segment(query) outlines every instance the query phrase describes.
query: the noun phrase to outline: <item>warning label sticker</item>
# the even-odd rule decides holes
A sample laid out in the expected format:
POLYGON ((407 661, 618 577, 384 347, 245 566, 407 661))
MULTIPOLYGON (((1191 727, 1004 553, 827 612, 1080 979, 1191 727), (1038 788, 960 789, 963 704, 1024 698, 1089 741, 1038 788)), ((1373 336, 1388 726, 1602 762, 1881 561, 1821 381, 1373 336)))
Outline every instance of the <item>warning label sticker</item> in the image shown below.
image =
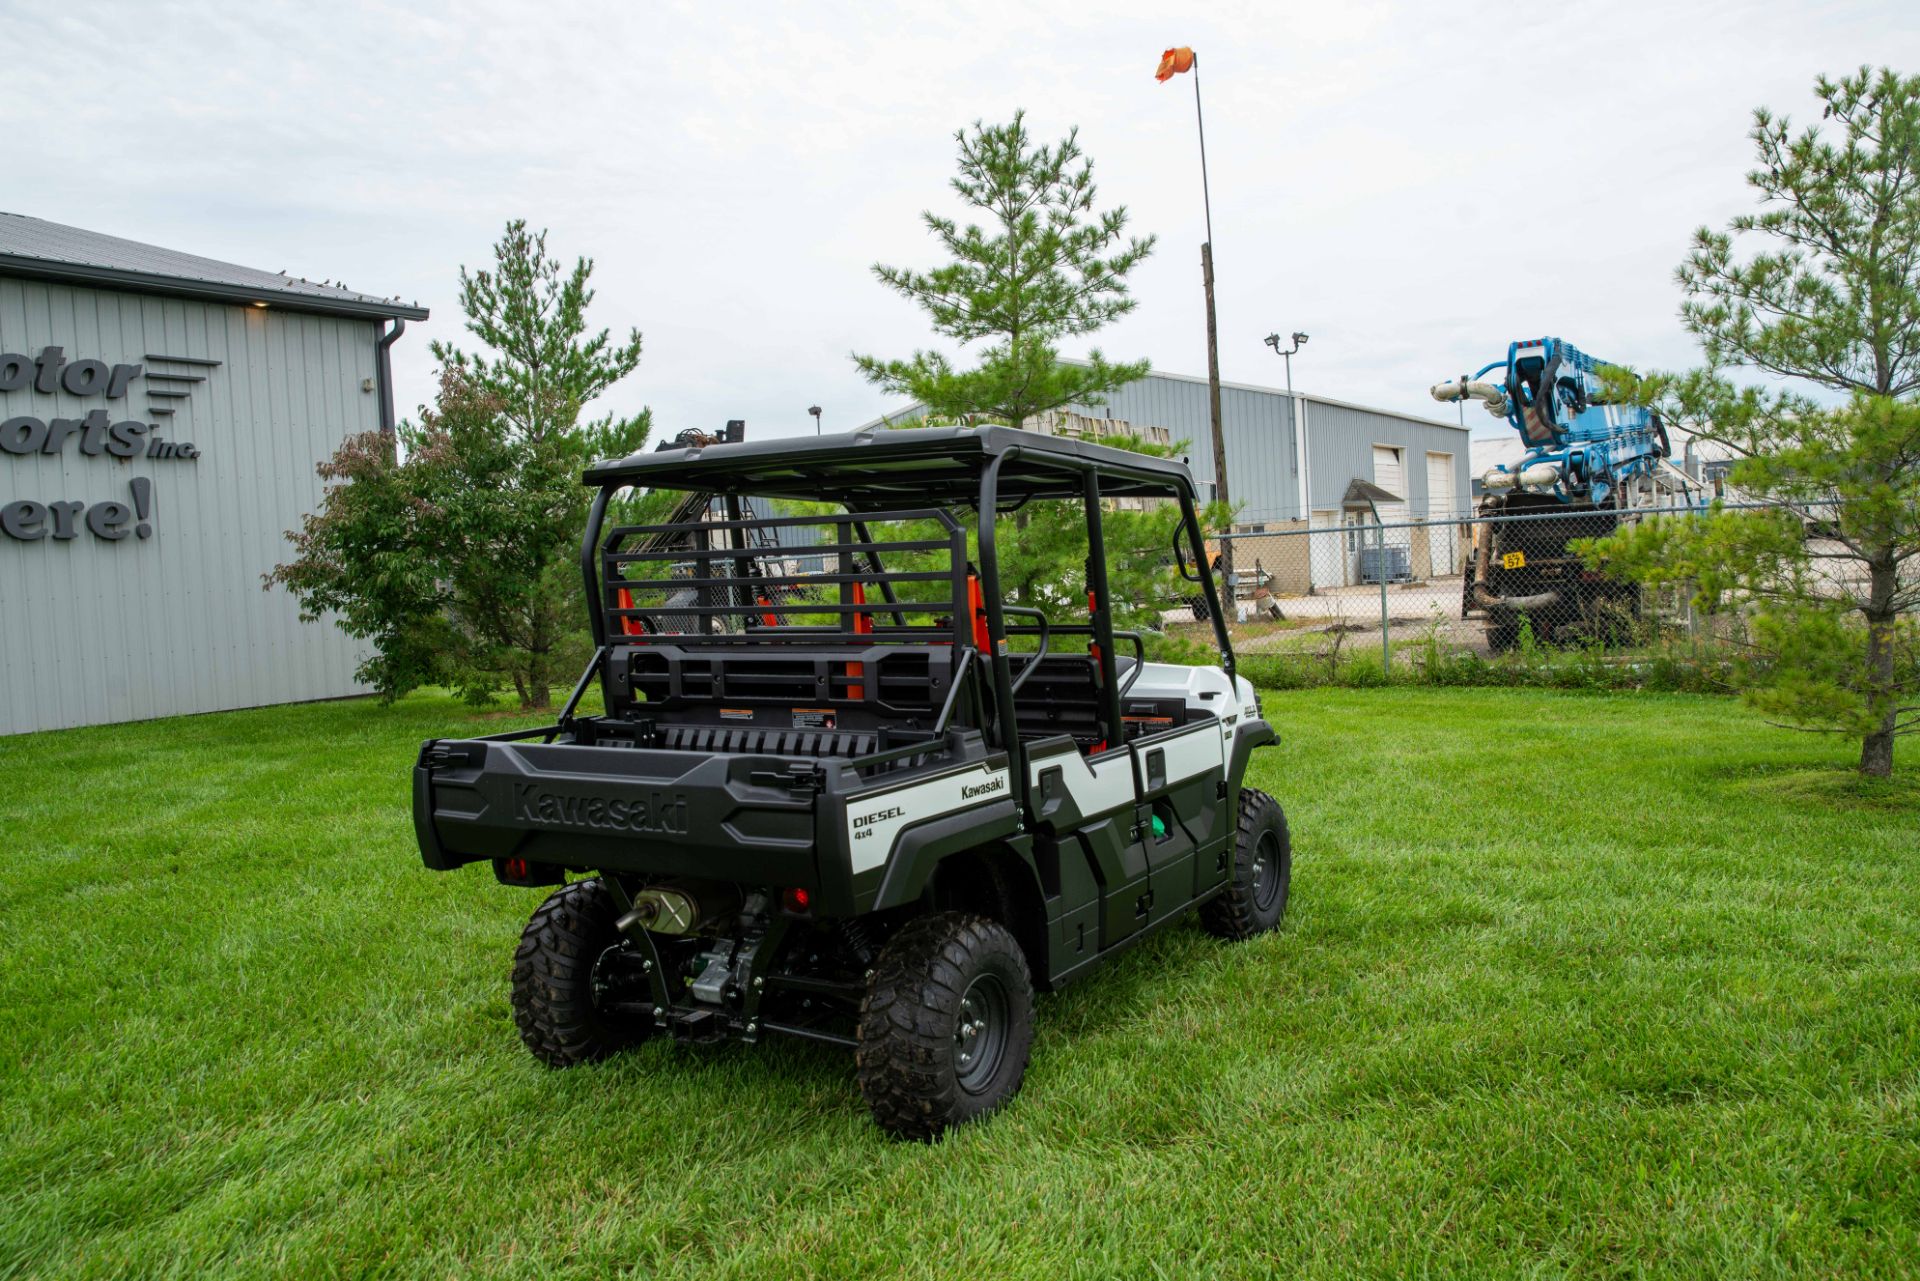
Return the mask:
POLYGON ((833 709, 817 709, 797 708, 792 711, 792 726, 797 729, 832 730, 836 728, 836 715, 833 709))
POLYGON ((723 707, 719 709, 719 716, 725 720, 752 720, 755 712, 751 709, 729 708, 723 707))

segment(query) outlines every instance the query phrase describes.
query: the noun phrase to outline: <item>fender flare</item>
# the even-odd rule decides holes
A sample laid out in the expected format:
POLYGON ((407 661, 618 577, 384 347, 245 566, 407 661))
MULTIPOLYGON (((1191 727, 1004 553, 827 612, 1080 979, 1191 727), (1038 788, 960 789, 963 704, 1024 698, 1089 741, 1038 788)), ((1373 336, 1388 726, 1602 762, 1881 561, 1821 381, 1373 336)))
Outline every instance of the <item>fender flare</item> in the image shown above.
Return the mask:
POLYGON ((1253 751, 1259 747, 1277 744, 1279 736, 1268 722, 1260 718, 1247 718, 1236 728, 1227 765, 1227 777, 1232 787, 1237 790, 1240 786, 1253 751))
POLYGON ((968 852, 1003 841, 1018 831, 1018 809, 1012 797, 1005 797, 988 805, 965 809, 927 820, 901 832, 887 862, 885 872, 871 904, 860 906, 860 911, 876 911, 911 903, 923 894, 941 862, 949 856, 968 852))

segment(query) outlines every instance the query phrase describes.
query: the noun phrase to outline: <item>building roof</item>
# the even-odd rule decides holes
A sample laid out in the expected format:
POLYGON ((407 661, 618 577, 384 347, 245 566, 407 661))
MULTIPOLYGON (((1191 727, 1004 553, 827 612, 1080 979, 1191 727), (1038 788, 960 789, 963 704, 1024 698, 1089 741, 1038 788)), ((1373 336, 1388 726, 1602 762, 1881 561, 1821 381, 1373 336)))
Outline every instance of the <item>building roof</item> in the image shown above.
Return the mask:
POLYGON ((999 494, 1005 499, 1081 496, 1086 472, 1098 474, 1104 495, 1194 494, 1193 477, 1182 462, 1090 442, 1001 427, 937 427, 894 430, 869 429, 818 437, 786 437, 750 442, 672 445, 591 466, 583 479, 593 485, 628 483, 670 489, 728 491, 760 496, 839 501, 864 509, 877 504, 915 508, 978 501, 982 474, 997 461, 1000 468, 999 494))
POLYGON ((230 303, 267 305, 320 313, 375 319, 427 319, 426 308, 272 272, 263 271, 0 210, 0 274, 230 303))

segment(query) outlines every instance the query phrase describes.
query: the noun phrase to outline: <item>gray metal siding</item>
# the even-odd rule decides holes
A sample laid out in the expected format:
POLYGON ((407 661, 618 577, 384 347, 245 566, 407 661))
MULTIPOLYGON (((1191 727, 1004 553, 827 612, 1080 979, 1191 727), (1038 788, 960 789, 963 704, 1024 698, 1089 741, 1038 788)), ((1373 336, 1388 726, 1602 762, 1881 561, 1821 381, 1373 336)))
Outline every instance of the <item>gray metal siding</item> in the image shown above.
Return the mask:
POLYGON ((83 455, 74 439, 57 455, 0 453, 0 501, 128 501, 128 478, 147 475, 153 486, 152 537, 104 541, 84 531, 71 540, 0 540, 0 734, 364 693, 352 675, 366 648, 327 623, 303 624, 288 593, 262 589, 261 576, 291 552, 283 535, 318 505, 323 486, 314 469, 347 434, 378 428, 377 396, 361 389, 374 375, 376 322, 256 309, 0 278, 0 351, 33 353, 59 345, 69 360, 87 357, 157 369, 148 352, 219 360, 170 417, 147 418, 144 374, 123 402, 22 390, 0 393, 0 421, 19 415, 75 418, 106 404, 114 417, 156 421, 160 437, 197 444, 201 456, 192 461, 83 455))
POLYGON ((1450 453, 1455 459, 1453 512, 1464 512, 1468 506, 1467 431, 1323 402, 1311 402, 1306 410, 1312 470, 1311 505, 1317 510, 1337 510, 1349 483, 1355 479, 1374 480, 1372 449, 1376 444, 1402 448, 1409 492, 1403 495, 1412 519, 1422 519, 1433 507, 1428 494, 1425 457, 1428 452, 1450 453))
MULTIPOLYGON (((1416 519, 1428 512, 1424 455, 1431 450, 1455 455, 1455 512, 1469 507, 1468 433, 1456 427, 1301 395, 1308 437, 1306 465, 1310 468, 1310 509, 1337 510, 1352 479, 1372 479, 1372 445, 1403 447, 1415 493, 1405 496, 1416 519)), ((1297 444, 1289 399, 1285 391, 1228 384, 1222 386, 1222 430, 1230 466, 1229 491, 1241 524, 1301 520, 1297 444)), ((1070 406, 1075 412, 1168 428, 1176 442, 1187 442, 1182 452, 1204 494, 1212 493, 1214 474, 1208 386, 1203 379, 1151 373, 1145 378, 1114 391, 1104 407, 1070 406)), ((915 404, 889 414, 882 421, 902 422, 918 416, 924 410, 915 404)))
MULTIPOLYGON (((1291 408, 1285 396, 1233 387, 1222 387, 1222 428, 1230 464, 1229 492, 1244 521, 1288 519, 1297 512, 1298 476, 1294 454, 1291 408)), ((1112 393, 1105 407, 1080 410, 1091 415, 1168 428, 1176 442, 1185 441, 1182 453, 1202 489, 1210 495, 1215 478, 1207 384, 1151 375, 1112 393)))
MULTIPOLYGON (((1429 511, 1424 458, 1427 452, 1451 453, 1455 458, 1455 511, 1466 511, 1469 503, 1467 432, 1450 426, 1301 395, 1308 437, 1306 448, 1311 510, 1338 509, 1348 484, 1355 478, 1372 480, 1372 448, 1376 443, 1404 448, 1413 492, 1405 496, 1416 518, 1429 511)), ((1300 509, 1297 448, 1289 399, 1282 391, 1227 385, 1222 387, 1222 426, 1230 467, 1229 490, 1242 524, 1305 519, 1300 509)), ((1106 407, 1080 412, 1169 428, 1175 439, 1188 442, 1184 454, 1198 482, 1210 492, 1214 477, 1208 390, 1205 381, 1155 374, 1113 392, 1106 407)))

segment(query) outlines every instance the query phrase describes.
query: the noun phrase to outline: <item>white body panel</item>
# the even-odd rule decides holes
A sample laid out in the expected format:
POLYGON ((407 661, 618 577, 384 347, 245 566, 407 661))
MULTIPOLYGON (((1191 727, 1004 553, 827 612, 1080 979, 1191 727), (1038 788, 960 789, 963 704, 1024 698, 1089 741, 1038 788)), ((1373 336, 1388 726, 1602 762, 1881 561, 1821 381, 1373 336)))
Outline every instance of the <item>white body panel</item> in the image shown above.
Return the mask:
MULTIPOLYGON (((1260 714, 1254 687, 1244 679, 1231 681, 1220 669, 1148 662, 1128 690, 1127 697, 1180 698, 1189 708, 1217 718, 1140 742, 1125 751, 1109 751, 1089 760, 1073 750, 1028 761, 1029 786, 1038 789, 1040 772, 1057 768, 1082 815, 1091 820, 1130 808, 1137 800, 1149 753, 1164 753, 1164 782, 1168 786, 1223 768, 1239 720, 1260 714)), ((1010 771, 981 764, 895 789, 871 792, 849 800, 847 823, 852 870, 858 874, 886 864, 901 833, 911 825, 1004 797, 1010 784, 1010 771)))
POLYGON ((1130 755, 1125 752, 1107 752, 1089 762, 1075 750, 1028 761, 1029 787, 1039 789, 1039 776, 1044 770, 1061 769, 1062 783, 1085 818, 1094 819, 1132 806, 1136 799, 1135 781, 1130 755))
POLYGON ((1223 764, 1226 738, 1222 722, 1209 722, 1195 725, 1181 731, 1136 742, 1131 748, 1140 759, 1140 775, 1143 785, 1157 772, 1149 769, 1149 761, 1156 753, 1164 756, 1164 785, 1169 786, 1220 770, 1223 764))
POLYGON ((1206 712, 1218 716, 1224 725, 1231 726, 1239 716, 1258 717, 1260 713, 1257 695, 1251 683, 1244 678, 1229 679, 1221 669, 1151 662, 1146 664, 1138 677, 1126 690, 1126 698, 1182 698, 1190 710, 1206 712))
POLYGON ((867 793, 849 800, 847 823, 852 869, 855 875, 886 863, 901 832, 912 824, 953 813, 987 801, 1003 799, 1009 791, 1010 775, 1006 768, 991 768, 984 763, 892 790, 867 793))

